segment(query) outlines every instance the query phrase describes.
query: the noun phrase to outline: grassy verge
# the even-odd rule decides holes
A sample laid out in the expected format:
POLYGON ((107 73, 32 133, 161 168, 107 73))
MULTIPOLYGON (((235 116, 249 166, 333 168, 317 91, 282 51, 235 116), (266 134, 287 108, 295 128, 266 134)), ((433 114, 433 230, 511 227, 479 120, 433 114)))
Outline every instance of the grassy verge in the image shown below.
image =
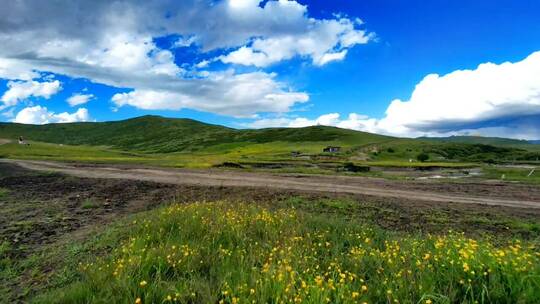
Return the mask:
POLYGON ((492 167, 487 167, 483 168, 484 178, 504 180, 509 181, 513 181, 529 183, 540 183, 540 168, 536 168, 531 175, 531 168, 514 168, 492 167))
POLYGON ((37 303, 175 303, 276 303, 287 302, 310 303, 437 303, 475 302, 534 303, 539 302, 540 254, 536 242, 513 240, 497 245, 486 239, 470 239, 459 233, 451 232, 435 236, 386 231, 360 220, 301 210, 293 206, 269 209, 257 205, 222 203, 217 202, 170 206, 145 213, 134 218, 105 242, 113 246, 112 253, 99 257, 87 256, 65 286, 35 298, 37 303), (119 234, 125 240, 118 244, 119 234))
MULTIPOLYGON (((238 163, 255 170, 264 170, 265 166, 284 165, 281 169, 275 169, 271 171, 318 174, 335 174, 337 169, 342 167, 344 163, 348 161, 346 155, 337 155, 331 156, 336 158, 332 164, 328 165, 325 160, 300 160, 290 157, 290 151, 295 150, 295 145, 278 142, 267 144, 254 144, 243 147, 221 151, 219 146, 202 152, 157 154, 139 153, 114 150, 107 147, 93 146, 75 146, 36 142, 32 142, 30 146, 26 146, 13 143, 0 145, 0 158, 7 158, 29 160, 64 161, 111 164, 135 164, 172 167, 201 168, 208 168, 228 162, 238 163)), ((356 163, 368 166, 406 168, 449 168, 453 169, 468 168, 475 166, 471 163, 447 162, 410 162, 402 160, 392 160, 390 161, 361 161, 356 163)), ((302 147, 315 154, 323 143, 312 143, 302 147)))

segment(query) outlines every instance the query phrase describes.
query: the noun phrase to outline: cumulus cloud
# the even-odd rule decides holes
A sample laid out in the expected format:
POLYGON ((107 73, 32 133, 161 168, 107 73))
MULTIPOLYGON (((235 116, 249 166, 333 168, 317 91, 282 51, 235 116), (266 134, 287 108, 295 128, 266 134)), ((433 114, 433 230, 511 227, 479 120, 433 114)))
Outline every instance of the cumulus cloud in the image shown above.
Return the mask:
POLYGON ((244 127, 253 128, 284 127, 289 127, 296 128, 319 125, 327 126, 331 126, 368 132, 376 132, 380 131, 376 128, 377 120, 366 116, 355 113, 350 113, 347 118, 342 119, 340 113, 328 113, 320 116, 314 119, 310 119, 303 117, 297 117, 293 118, 287 117, 269 118, 256 120, 250 123, 243 124, 244 127))
POLYGON ((0 57, 0 78, 18 80, 30 80, 36 78, 40 76, 37 72, 33 70, 32 64, 15 59, 3 58, 0 57))
POLYGON ((320 57, 316 59, 315 64, 321 66, 333 61, 340 61, 344 59, 347 53, 347 50, 341 50, 343 51, 332 53, 326 53, 324 54, 320 57))
POLYGON ((269 119, 261 119, 244 125, 252 128, 271 127, 300 127, 320 124, 377 133, 401 136, 435 136, 468 135, 499 136, 523 139, 540 139, 540 52, 535 52, 523 60, 515 63, 507 62, 500 64, 487 63, 481 64, 474 70, 458 70, 442 76, 435 74, 427 75, 415 88, 409 100, 404 101, 396 99, 390 103, 383 118, 377 119, 354 113, 349 114, 347 118, 342 119, 338 113, 325 114, 315 119, 285 117, 269 119))
POLYGON ((432 74, 426 76, 415 88, 410 99, 406 101, 393 100, 386 111, 386 116, 378 123, 379 127, 393 133, 402 134, 429 132, 447 132, 453 130, 473 129, 480 124, 505 118, 522 117, 540 114, 540 52, 535 52, 523 60, 515 63, 507 62, 500 64, 487 63, 479 65, 475 70, 458 70, 443 76, 432 74))
POLYGON ((535 115, 515 118, 508 121, 499 126, 491 126, 443 131, 431 131, 423 132, 414 130, 407 134, 391 132, 392 131, 380 127, 380 120, 356 113, 351 113, 343 119, 339 113, 328 113, 320 116, 314 119, 310 119, 303 117, 289 117, 267 118, 255 120, 249 123, 239 124, 243 127, 261 129, 259 128, 279 127, 298 128, 319 125, 330 126, 367 132, 399 136, 407 136, 411 137, 428 136, 442 137, 463 135, 470 136, 486 136, 512 138, 531 140, 540 138, 540 115, 535 115))
POLYGON ((308 99, 306 92, 297 92, 290 86, 279 82, 276 75, 261 71, 223 76, 224 72, 209 70, 199 72, 185 71, 186 66, 195 69, 207 69, 212 61, 179 62, 172 49, 197 44, 197 50, 201 52, 246 48, 255 52, 262 52, 267 57, 252 65, 263 66, 299 55, 310 59, 317 65, 344 58, 349 48, 367 41, 371 35, 359 29, 360 22, 343 17, 326 20, 309 17, 307 7, 295 1, 245 1, 229 0, 216 2, 191 0, 187 1, 110 1, 106 0, 45 2, 37 0, 23 0, 4 4, 0 16, 0 78, 29 81, 39 77, 39 72, 45 71, 77 78, 87 78, 94 82, 125 89, 133 89, 130 95, 115 95, 113 102, 119 105, 143 106, 152 109, 189 108, 236 116, 251 116, 264 111, 288 111, 294 104, 304 102, 308 99), (171 50, 160 48, 154 39, 165 36, 180 36, 171 50), (286 42, 293 41, 284 49, 269 49, 275 43, 286 42), (151 98, 141 102, 139 96, 154 97, 159 95, 167 101, 151 98), (240 91, 263 88, 261 93, 240 91))
POLYGON ((357 23, 346 18, 336 20, 324 20, 306 19, 306 30, 302 32, 276 37, 255 39, 250 46, 244 46, 226 55, 221 56, 220 60, 225 63, 232 63, 246 65, 253 65, 259 67, 264 67, 283 60, 290 59, 297 55, 311 58, 313 64, 321 66, 333 61, 343 60, 347 53, 347 49, 358 44, 365 44, 373 38, 373 34, 369 34, 362 30, 356 28, 357 23))
POLYGON ((118 106, 130 105, 138 108, 150 110, 160 109, 177 110, 184 108, 190 108, 239 117, 246 117, 253 116, 253 109, 263 112, 287 112, 290 107, 296 103, 306 102, 310 99, 306 93, 286 91, 285 85, 273 80, 274 75, 261 72, 257 72, 245 74, 235 74, 231 71, 221 73, 214 73, 204 80, 208 87, 199 90, 194 94, 189 90, 184 93, 163 90, 159 91, 153 90, 137 90, 127 93, 118 93, 113 96, 112 101, 118 106), (251 107, 246 107, 247 103, 251 107))
POLYGON ((68 104, 73 107, 76 106, 88 103, 90 100, 94 98, 94 95, 92 94, 85 94, 78 93, 74 94, 67 99, 68 104))
POLYGON ((31 124, 63 123, 80 122, 89 121, 90 117, 87 109, 83 108, 78 109, 75 113, 69 113, 65 112, 56 114, 56 113, 48 111, 47 107, 35 106, 33 107, 28 107, 21 110, 15 117, 12 121, 16 123, 31 124))
POLYGON ((47 99, 62 89, 59 80, 55 80, 53 81, 40 82, 38 81, 9 81, 7 84, 8 89, 7 90, 0 99, 4 104, 6 106, 14 106, 22 100, 26 99, 30 97, 42 97, 47 99))

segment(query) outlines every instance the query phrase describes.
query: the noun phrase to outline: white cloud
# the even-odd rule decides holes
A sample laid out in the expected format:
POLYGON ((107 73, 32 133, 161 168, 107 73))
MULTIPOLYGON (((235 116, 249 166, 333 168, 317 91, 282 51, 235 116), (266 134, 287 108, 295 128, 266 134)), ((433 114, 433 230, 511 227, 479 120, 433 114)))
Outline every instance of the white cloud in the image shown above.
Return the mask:
POLYGON ((19 60, 6 58, 0 58, 0 78, 18 80, 30 80, 39 77, 39 73, 35 72, 32 67, 30 63, 23 62, 19 60))
POLYGON ((220 73, 214 73, 203 80, 207 85, 207 89, 201 89, 194 94, 189 91, 185 93, 173 92, 166 90, 137 90, 127 93, 119 93, 114 95, 112 99, 116 106, 131 105, 141 109, 154 110, 160 109, 177 110, 184 108, 189 108, 238 117, 249 117, 254 115, 254 108, 259 112, 286 112, 296 103, 308 102, 309 96, 304 93, 287 91, 284 85, 273 80, 274 75, 261 72, 256 72, 244 74, 236 74, 232 71, 220 73))
POLYGON ((378 128, 386 132, 396 134, 420 134, 432 132, 445 132, 456 130, 475 129, 474 125, 478 125, 489 121, 534 115, 540 114, 540 52, 535 52, 522 61, 514 63, 508 62, 499 65, 491 63, 480 64, 475 70, 458 70, 443 76, 435 74, 428 75, 417 85, 409 101, 393 100, 386 111, 386 116, 377 123, 378 128))
POLYGON ((315 64, 321 66, 327 64, 328 62, 335 61, 340 61, 344 59, 347 53, 347 50, 342 50, 344 51, 333 53, 327 53, 325 54, 315 62, 315 64))
POLYGON ((314 119, 310 119, 302 117, 291 118, 287 117, 260 119, 243 125, 244 127, 255 128, 282 127, 288 127, 297 128, 318 125, 331 126, 369 132, 376 132, 378 131, 376 127, 377 120, 355 113, 350 113, 347 118, 341 120, 341 115, 338 113, 328 113, 320 116, 314 119))
POLYGON ((85 94, 77 93, 75 94, 74 94, 67 99, 68 104, 73 107, 76 106, 80 105, 85 104, 95 97, 93 94, 85 94))
POLYGON ((225 63, 234 63, 246 65, 253 65, 259 67, 263 67, 268 65, 278 60, 271 58, 265 53, 259 51, 255 51, 251 48, 244 46, 237 50, 232 52, 227 55, 220 58, 221 61, 225 63))
POLYGON ((63 112, 63 113, 56 114, 53 112, 48 111, 47 107, 35 106, 33 107, 28 107, 21 110, 16 116, 13 122, 27 124, 38 124, 59 123, 82 122, 90 120, 89 114, 86 108, 79 108, 76 112, 72 113, 63 112))
POLYGON ((268 38, 259 38, 254 40, 250 46, 244 46, 226 55, 221 56, 220 60, 225 63, 232 63, 246 65, 253 65, 259 67, 265 67, 271 64, 292 58, 297 55, 311 58, 312 62, 316 65, 321 66, 329 62, 344 59, 347 53, 348 48, 352 47, 358 44, 367 44, 374 36, 356 28, 356 23, 346 18, 342 18, 338 20, 324 20, 306 19, 306 30, 298 33, 268 38))
POLYGON ((202 60, 202 61, 196 64, 195 66, 198 68, 204 68, 209 67, 207 66, 211 63, 210 62, 209 60, 202 60))
POLYGON ((182 47, 188 47, 196 43, 197 39, 196 36, 190 36, 188 37, 180 37, 175 41, 174 46, 175 47, 181 48, 182 47))
POLYGON ((5 106, 14 106, 19 102, 30 97, 42 97, 47 99, 62 89, 59 80, 55 80, 53 81, 40 82, 36 81, 10 81, 7 83, 8 89, 3 95, 0 100, 4 103, 5 106))
POLYGON ((390 132, 380 127, 380 120, 355 113, 350 113, 346 118, 342 119, 340 114, 336 113, 328 113, 320 116, 314 119, 310 119, 302 117, 296 117, 292 118, 288 117, 268 118, 255 120, 249 123, 243 123, 239 126, 260 129, 258 128, 281 127, 296 128, 319 125, 330 126, 366 132, 399 136, 417 137, 422 136, 427 136, 442 137, 463 135, 468 136, 486 136, 511 138, 531 140, 540 138, 540 115, 522 118, 517 119, 508 125, 489 127, 472 128, 446 131, 429 131, 425 132, 413 131, 407 134, 390 132))
MULTIPOLYGON (((184 70, 185 66, 197 69, 208 67, 212 59, 193 62, 179 62, 170 50, 160 48, 155 42, 155 38, 170 35, 182 37, 173 48, 196 44, 200 53, 218 49, 260 48, 267 58, 256 64, 262 66, 298 55, 309 58, 317 65, 346 55, 343 51, 356 44, 365 43, 369 35, 358 29, 359 22, 340 17, 324 20, 309 17, 307 7, 295 1, 199 1, 193 0, 187 1, 69 1, 45 2, 37 0, 23 0, 4 3, 0 15, 0 78, 30 80, 39 77, 38 72, 50 72, 77 78, 86 78, 94 82, 125 89, 133 89, 132 97, 118 103, 157 109, 188 108, 235 116, 251 116, 268 110, 284 112, 297 103, 305 102, 308 98, 305 92, 296 92, 291 86, 278 82, 277 75, 261 72, 234 74, 223 77, 223 73, 210 70, 201 72, 184 70), (136 101, 136 97, 149 94, 167 96, 167 101, 136 101), (293 43, 283 49, 269 50, 273 43, 288 42, 291 38, 293 43), (240 91, 262 88, 262 92, 240 91)), ((113 103, 121 99, 117 96, 113 103)))
POLYGON ((320 124, 371 132, 402 136, 435 136, 468 135, 500 136, 524 139, 540 139, 540 52, 535 52, 523 60, 515 63, 507 62, 501 64, 485 63, 472 70, 460 70, 441 76, 434 74, 427 75, 415 88, 410 99, 406 101, 395 99, 387 108, 385 117, 378 119, 352 113, 345 119, 341 119, 337 113, 323 115, 316 119, 294 118, 261 119, 246 125, 252 127, 281 126, 285 127, 304 126, 320 124))

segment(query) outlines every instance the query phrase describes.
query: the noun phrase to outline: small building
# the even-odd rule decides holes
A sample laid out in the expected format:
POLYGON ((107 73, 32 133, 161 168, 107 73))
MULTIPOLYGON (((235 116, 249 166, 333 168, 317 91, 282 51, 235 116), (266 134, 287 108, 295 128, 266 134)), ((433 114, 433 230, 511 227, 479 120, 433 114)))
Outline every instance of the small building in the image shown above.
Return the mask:
POLYGON ((335 153, 340 152, 341 148, 342 147, 336 146, 328 146, 322 150, 324 151, 322 152, 335 153))

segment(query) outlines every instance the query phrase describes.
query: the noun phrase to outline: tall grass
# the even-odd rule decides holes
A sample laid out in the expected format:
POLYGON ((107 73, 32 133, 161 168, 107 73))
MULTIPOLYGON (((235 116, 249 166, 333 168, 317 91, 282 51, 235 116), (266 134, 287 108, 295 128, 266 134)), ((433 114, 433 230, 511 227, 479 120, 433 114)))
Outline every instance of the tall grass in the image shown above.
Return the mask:
POLYGON ((301 212, 291 208, 272 211, 254 205, 222 203, 218 202, 171 206, 143 214, 128 227, 129 237, 109 255, 80 264, 80 280, 36 299, 40 303, 475 303, 540 303, 540 253, 535 245, 514 241, 499 247, 486 240, 469 239, 461 234, 450 232, 444 236, 394 234, 350 220, 301 212))

